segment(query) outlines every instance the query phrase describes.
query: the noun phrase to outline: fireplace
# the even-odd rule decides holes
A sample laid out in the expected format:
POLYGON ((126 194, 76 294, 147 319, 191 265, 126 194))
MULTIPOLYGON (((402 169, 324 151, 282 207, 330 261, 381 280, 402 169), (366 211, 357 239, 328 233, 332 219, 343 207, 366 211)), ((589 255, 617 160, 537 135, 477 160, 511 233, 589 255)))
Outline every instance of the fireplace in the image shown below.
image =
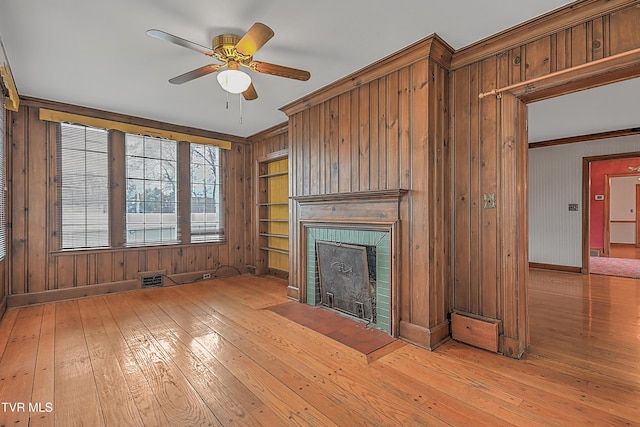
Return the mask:
POLYGON ((401 189, 295 196, 292 214, 291 241, 292 245, 291 252, 297 254, 292 259, 288 292, 289 297, 314 306, 323 306, 358 318, 396 338, 399 333, 399 304, 398 279, 401 257, 400 242, 401 221, 407 205, 407 190, 401 189), (334 259, 318 260, 323 251, 333 252, 334 259), (335 274, 331 284, 321 283, 322 275, 335 274), (359 260, 352 264, 346 262, 344 257, 356 256, 359 260), (329 286, 342 287, 338 291, 329 286), (361 269, 356 275, 355 268, 361 269))
POLYGON ((347 228, 333 228, 327 225, 326 227, 306 227, 307 255, 307 280, 306 287, 307 303, 313 305, 321 305, 365 321, 372 326, 391 334, 391 243, 390 232, 367 229, 351 225, 347 228))
POLYGON ((316 241, 316 250, 318 273, 317 300, 324 306, 366 321, 372 324, 376 324, 376 266, 375 247, 371 246, 352 245, 325 241, 316 241))

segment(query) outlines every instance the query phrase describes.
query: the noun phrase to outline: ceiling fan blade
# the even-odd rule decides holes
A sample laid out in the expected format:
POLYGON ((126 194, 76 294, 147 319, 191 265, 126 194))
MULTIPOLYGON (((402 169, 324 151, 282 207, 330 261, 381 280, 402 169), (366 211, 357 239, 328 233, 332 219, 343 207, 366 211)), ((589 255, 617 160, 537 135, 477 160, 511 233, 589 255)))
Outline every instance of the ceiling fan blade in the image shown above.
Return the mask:
POLYGON ((257 93, 253 84, 252 82, 247 89, 243 92, 242 93, 244 99, 248 101, 257 99, 258 97, 257 93))
POLYGON ((258 22, 254 24, 235 46, 236 50, 240 53, 247 56, 251 56, 265 44, 270 39, 274 36, 273 30, 264 24, 258 22))
POLYGON ((149 36, 162 40, 167 41, 180 46, 188 48, 208 56, 213 56, 214 52, 212 49, 190 41, 165 32, 160 30, 155 29, 151 29, 146 32, 149 36))
POLYGON ((206 75, 217 71, 222 68, 226 66, 226 64, 210 64, 199 68, 173 78, 169 80, 170 83, 175 84, 181 84, 206 75))
POLYGON ((257 72, 274 75, 287 78, 295 79, 303 81, 307 81, 310 77, 310 73, 308 71, 296 69, 279 65, 264 62, 254 61, 250 64, 250 68, 257 72))

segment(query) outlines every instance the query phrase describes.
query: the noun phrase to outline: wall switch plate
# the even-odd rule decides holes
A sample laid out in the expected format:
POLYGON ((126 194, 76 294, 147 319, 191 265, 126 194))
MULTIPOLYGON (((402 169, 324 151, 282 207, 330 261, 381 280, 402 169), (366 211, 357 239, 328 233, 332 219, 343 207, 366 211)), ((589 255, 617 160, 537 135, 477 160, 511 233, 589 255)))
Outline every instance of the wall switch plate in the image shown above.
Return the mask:
POLYGON ((579 209, 578 204, 577 204, 572 203, 568 205, 568 210, 571 211, 578 211, 579 209))
POLYGON ((483 205, 485 209, 489 209, 496 208, 496 197, 495 193, 487 193, 483 194, 483 205))

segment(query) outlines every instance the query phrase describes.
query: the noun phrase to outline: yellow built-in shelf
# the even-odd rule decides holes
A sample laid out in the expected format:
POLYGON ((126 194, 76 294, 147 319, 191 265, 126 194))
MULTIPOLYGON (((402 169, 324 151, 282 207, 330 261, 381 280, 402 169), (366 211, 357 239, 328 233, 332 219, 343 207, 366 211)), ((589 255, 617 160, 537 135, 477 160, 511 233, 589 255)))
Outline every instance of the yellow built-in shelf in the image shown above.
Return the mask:
POLYGON ((268 247, 260 247, 260 250, 271 252, 275 252, 277 253, 284 254, 288 255, 289 252, 286 250, 268 247))

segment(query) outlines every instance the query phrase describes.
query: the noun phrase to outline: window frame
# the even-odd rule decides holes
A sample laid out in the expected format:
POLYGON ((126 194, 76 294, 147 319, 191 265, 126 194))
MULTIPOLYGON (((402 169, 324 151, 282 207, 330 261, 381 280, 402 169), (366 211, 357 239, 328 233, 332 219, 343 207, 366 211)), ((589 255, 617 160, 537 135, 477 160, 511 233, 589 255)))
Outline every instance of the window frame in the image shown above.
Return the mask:
MULTIPOLYGON (((218 147, 210 145, 197 143, 189 143, 189 231, 188 242, 192 244, 224 241, 225 237, 225 233, 224 184, 222 177, 223 168, 222 163, 222 150, 218 147), (205 186, 205 219, 206 220, 194 222, 193 217, 194 213, 193 204, 194 191, 193 187, 194 183, 194 166, 193 151, 193 146, 201 146, 207 148, 211 147, 217 151, 217 164, 212 165, 216 168, 215 183, 207 185, 206 177, 202 183, 195 183, 199 185, 201 184, 205 186), (218 226, 214 231, 206 232, 208 222, 206 216, 209 212, 206 211, 206 189, 208 185, 217 189, 217 198, 214 198, 214 205, 217 209, 218 221, 218 226), (205 232, 194 233, 193 227, 193 223, 204 224, 205 232), (202 239, 193 240, 197 236, 202 236, 202 239)), ((202 165, 206 166, 206 160, 202 165)))
MULTIPOLYGON (((218 167, 218 176, 220 193, 218 206, 221 213, 220 225, 214 237, 210 239, 191 241, 191 179, 190 142, 184 141, 175 141, 178 147, 177 152, 176 172, 177 178, 177 205, 176 212, 178 217, 177 232, 177 240, 168 241, 134 242, 127 243, 126 234, 127 225, 126 220, 127 203, 126 198, 126 168, 125 131, 110 129, 108 133, 109 154, 108 167, 110 176, 109 189, 109 246, 89 248, 62 248, 62 241, 60 236, 61 226, 61 212, 55 208, 51 218, 57 226, 50 243, 52 252, 95 251, 110 250, 128 248, 163 246, 184 246, 204 244, 224 244, 227 240, 226 228, 227 178, 224 165, 228 150, 223 146, 212 145, 218 148, 219 152, 218 167)), ((52 177, 55 183, 59 178, 58 160, 59 150, 57 136, 52 147, 52 158, 55 175, 52 177)), ((56 184, 54 185, 53 194, 56 205, 61 201, 61 195, 56 184)), ((60 122, 55 122, 56 133, 60 132, 60 122)))
MULTIPOLYGON (((109 161, 111 157, 110 148, 110 137, 108 132, 102 129, 84 125, 73 125, 61 123, 57 126, 56 133, 56 166, 57 216, 57 221, 59 241, 58 243, 59 249, 63 251, 78 250, 87 250, 106 249, 111 247, 111 242, 110 235, 111 231, 110 204, 110 185, 112 172, 111 165, 109 161), (76 150, 84 152, 85 158, 84 164, 85 168, 87 164, 86 159, 86 145, 87 141, 86 134, 88 129, 101 132, 106 132, 106 153, 107 183, 107 211, 106 215, 107 221, 107 240, 106 245, 98 246, 86 246, 64 247, 64 236, 63 191, 64 183, 62 159, 63 159, 62 152, 66 148, 62 146, 63 132, 63 126, 68 126, 81 127, 85 129, 85 150, 76 150)), ((87 223, 87 217, 85 214, 85 230, 87 223)), ((85 203, 85 211, 87 204, 85 203)))

